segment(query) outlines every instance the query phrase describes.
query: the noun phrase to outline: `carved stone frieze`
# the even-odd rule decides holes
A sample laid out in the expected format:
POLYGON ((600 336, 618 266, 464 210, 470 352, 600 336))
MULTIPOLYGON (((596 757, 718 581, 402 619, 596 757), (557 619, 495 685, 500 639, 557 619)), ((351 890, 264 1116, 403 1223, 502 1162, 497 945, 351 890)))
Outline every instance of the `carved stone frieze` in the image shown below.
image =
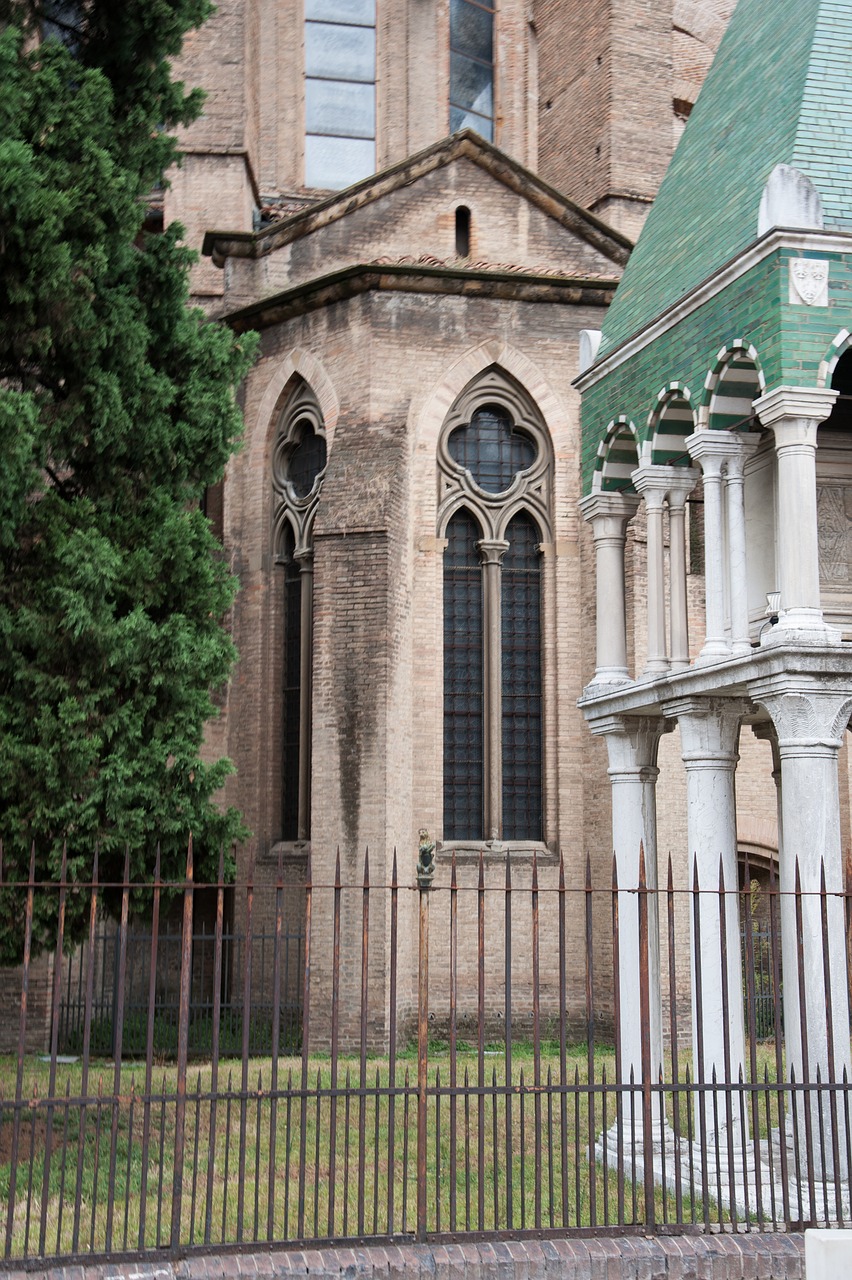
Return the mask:
POLYGON ((817 497, 820 581, 829 587, 849 587, 852 594, 850 567, 852 563, 852 487, 836 485, 818 486, 817 497))

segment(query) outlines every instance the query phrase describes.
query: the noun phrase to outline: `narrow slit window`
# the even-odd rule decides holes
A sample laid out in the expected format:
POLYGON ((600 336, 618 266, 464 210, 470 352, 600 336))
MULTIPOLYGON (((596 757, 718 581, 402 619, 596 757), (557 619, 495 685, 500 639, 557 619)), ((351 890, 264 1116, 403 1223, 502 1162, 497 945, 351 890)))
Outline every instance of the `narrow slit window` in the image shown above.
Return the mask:
POLYGON ((470 256, 471 238, 471 214, 469 208, 461 206, 456 209, 455 222, 455 239, 456 255, 461 258, 470 256))

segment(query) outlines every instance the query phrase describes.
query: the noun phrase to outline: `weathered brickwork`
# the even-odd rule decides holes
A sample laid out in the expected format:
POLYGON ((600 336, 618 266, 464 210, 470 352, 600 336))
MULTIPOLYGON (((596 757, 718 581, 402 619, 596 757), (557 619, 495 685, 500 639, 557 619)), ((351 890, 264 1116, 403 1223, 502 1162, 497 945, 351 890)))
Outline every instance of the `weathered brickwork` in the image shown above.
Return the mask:
MULTIPOLYGON (((347 1280, 380 1278, 409 1280, 655 1280, 804 1280, 804 1235, 796 1233, 788 1235, 772 1234, 643 1237, 498 1241, 486 1243, 369 1246, 193 1256, 176 1262, 131 1263, 118 1261, 84 1268, 58 1267, 38 1272, 47 1280, 114 1280, 229 1280, 244 1276, 341 1278, 347 1280)), ((35 1273, 17 1269, 7 1273, 10 1280, 24 1280, 35 1273)))
MULTIPOLYGON (((577 373, 580 330, 599 328, 630 247, 624 236, 637 233, 671 156, 678 120, 689 107, 731 10, 730 0, 561 4, 505 0, 495 23, 495 141, 501 150, 440 142, 448 128, 449 0, 377 5, 377 166, 390 170, 338 197, 304 187, 303 10, 294 0, 230 0, 190 43, 180 71, 209 90, 206 116, 183 136, 186 159, 168 197, 166 218, 181 217, 194 244, 210 231, 193 279, 196 295, 211 314, 262 332, 261 355, 244 388, 245 442, 229 467, 220 502, 223 541, 241 589, 229 621, 241 658, 206 747, 230 755, 238 765, 224 796, 241 807, 253 834, 240 868, 255 864, 255 920, 271 925, 278 857, 295 884, 305 864, 307 845, 282 841, 283 570, 275 562, 271 461, 281 409, 300 378, 321 406, 329 457, 313 533, 312 791, 310 832, 316 956, 327 956, 331 942, 328 895, 339 845, 343 883, 359 884, 368 847, 372 882, 387 883, 396 849, 401 883, 412 880, 418 829, 443 837, 442 539, 438 537, 436 452, 443 425, 455 399, 492 365, 516 381, 544 422, 553 452, 552 536, 543 546, 544 840, 538 849, 540 883, 553 888, 562 849, 569 883, 580 890, 588 852, 595 885, 608 885, 612 871, 605 745, 590 737, 575 705, 594 668, 593 554, 577 505, 582 489, 577 373), (460 205, 470 210, 470 253, 457 258, 456 215, 460 205), (258 207, 289 213, 251 238, 258 207), (586 216, 571 200, 609 220, 615 231, 586 216)), ((386 1033, 387 928, 373 920, 370 933, 371 1029, 379 1042, 386 1033)), ((643 661, 644 551, 639 530, 631 535, 628 615, 637 663, 643 661)), ((663 746, 676 780, 661 813, 662 848, 683 845, 682 773, 673 736, 663 746)), ((459 859, 461 934, 474 938, 476 856, 459 859)), ((319 1033, 329 1006, 329 966, 314 965, 311 1013, 319 1033)), ((361 961, 354 951, 341 962, 342 1008, 357 1009, 361 961)), ((360 894, 343 894, 344 933, 360 937, 360 894)), ((486 851, 486 881, 499 886, 505 874, 505 850, 486 851)), ((413 1007, 414 967, 406 961, 400 972, 400 1010, 413 1007)), ((531 876, 531 847, 511 852, 519 886, 531 876)), ((569 914, 569 946, 585 949, 582 911, 569 914)), ((401 936, 414 937, 413 894, 401 899, 401 936)), ((612 959, 601 941, 594 968, 605 991, 612 959)), ((431 959, 439 975, 449 959, 439 944, 431 959)), ((579 965, 570 980, 580 1008, 582 973, 579 965)), ((519 983, 530 959, 518 943, 519 983)), ((439 857, 438 880, 449 879, 449 859, 439 857)), ((697 637, 702 584, 694 583, 697 637)), ((541 975, 550 1000, 556 975, 541 975)))

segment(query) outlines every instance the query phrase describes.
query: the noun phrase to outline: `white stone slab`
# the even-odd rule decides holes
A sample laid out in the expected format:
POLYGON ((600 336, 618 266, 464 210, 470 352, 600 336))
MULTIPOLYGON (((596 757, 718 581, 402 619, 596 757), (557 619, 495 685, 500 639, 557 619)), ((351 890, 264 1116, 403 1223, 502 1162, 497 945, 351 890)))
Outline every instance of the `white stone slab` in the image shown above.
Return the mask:
POLYGON ((806 1280, 840 1280, 844 1277, 852 1276, 852 1229, 810 1229, 805 1232, 805 1272, 806 1280))

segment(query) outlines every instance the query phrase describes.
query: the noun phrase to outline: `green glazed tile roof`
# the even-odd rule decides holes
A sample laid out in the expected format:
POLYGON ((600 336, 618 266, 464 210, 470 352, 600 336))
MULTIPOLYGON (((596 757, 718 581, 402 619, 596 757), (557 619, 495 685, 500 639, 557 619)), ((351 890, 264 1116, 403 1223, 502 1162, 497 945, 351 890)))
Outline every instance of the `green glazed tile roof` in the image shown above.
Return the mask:
POLYGON ((826 228, 852 230, 852 0, 740 0, 608 314, 599 356, 631 337, 756 239, 760 198, 774 166, 782 162, 803 170, 823 197, 826 228))

